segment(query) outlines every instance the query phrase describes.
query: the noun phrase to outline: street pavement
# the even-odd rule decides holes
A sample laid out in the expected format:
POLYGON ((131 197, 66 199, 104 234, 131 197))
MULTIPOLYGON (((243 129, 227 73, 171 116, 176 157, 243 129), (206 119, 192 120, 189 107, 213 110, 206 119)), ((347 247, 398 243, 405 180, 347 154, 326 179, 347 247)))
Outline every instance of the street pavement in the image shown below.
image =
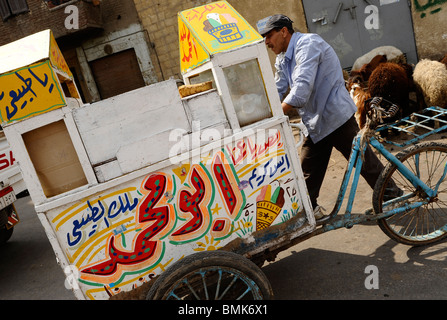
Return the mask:
POLYGON ((12 237, 6 244, 0 247, 0 300, 70 300, 75 298, 72 292, 66 289, 64 284, 65 278, 62 268, 57 263, 56 258, 49 241, 35 211, 30 196, 16 200, 15 205, 16 209, 19 215, 20 221, 15 227, 12 237))

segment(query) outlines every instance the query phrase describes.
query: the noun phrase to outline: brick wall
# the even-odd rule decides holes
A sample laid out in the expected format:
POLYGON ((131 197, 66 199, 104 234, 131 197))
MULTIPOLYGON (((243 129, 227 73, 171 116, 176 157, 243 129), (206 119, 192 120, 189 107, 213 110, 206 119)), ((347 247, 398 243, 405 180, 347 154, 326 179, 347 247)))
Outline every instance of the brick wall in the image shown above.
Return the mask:
POLYGON ((136 8, 143 26, 148 32, 151 43, 153 44, 155 57, 152 59, 157 66, 157 75, 160 81, 168 79, 172 76, 180 79, 179 57, 177 12, 193 7, 208 3, 213 1, 181 0, 171 0, 167 1, 157 0, 134 0, 136 8))
MULTIPOLYGON (((71 31, 66 29, 64 24, 65 20, 69 15, 64 12, 66 5, 53 8, 49 8, 45 1, 41 0, 27 0, 29 12, 20 14, 12 17, 0 23, 0 46, 34 33, 47 29, 51 29, 56 38, 69 34, 71 31)), ((100 19, 100 15, 99 7, 94 7, 91 3, 87 3, 83 1, 71 1, 66 4, 73 4, 79 7, 79 23, 80 29, 83 29, 100 19)))

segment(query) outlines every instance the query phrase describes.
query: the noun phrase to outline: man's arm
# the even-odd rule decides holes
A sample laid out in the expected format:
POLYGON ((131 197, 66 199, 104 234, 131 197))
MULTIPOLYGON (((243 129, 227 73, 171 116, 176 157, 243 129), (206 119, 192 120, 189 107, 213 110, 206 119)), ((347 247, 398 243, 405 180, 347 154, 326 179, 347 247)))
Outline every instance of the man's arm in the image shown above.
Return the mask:
POLYGON ((280 97, 281 102, 282 101, 289 88, 289 84, 288 81, 287 76, 283 70, 282 69, 280 61, 283 58, 277 57, 277 59, 275 63, 275 70, 276 68, 275 77, 275 81, 278 93, 280 97))
POLYGON ((320 43, 311 39, 307 39, 299 44, 299 49, 295 51, 296 65, 292 73, 292 79, 291 90, 283 102, 289 105, 300 108, 306 105, 310 97, 313 90, 322 52, 321 53, 320 43))
POLYGON ((294 107, 284 102, 282 102, 282 107, 284 114, 286 114, 292 110, 293 108, 294 107))

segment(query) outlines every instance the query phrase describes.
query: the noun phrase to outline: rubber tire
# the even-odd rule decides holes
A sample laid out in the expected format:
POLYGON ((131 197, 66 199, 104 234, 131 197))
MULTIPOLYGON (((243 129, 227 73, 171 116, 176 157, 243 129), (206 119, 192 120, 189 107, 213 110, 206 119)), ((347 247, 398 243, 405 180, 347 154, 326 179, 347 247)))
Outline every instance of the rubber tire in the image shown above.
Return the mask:
POLYGON ((261 269, 255 264, 241 255, 232 252, 216 250, 196 253, 188 256, 178 261, 172 265, 157 278, 147 294, 146 300, 165 300, 167 295, 173 287, 189 274, 200 269, 214 266, 232 268, 242 273, 255 283, 259 290, 263 300, 273 299, 273 292, 269 281, 261 269))
MULTIPOLYGON (((445 232, 436 237, 426 240, 411 240, 393 231, 393 228, 389 224, 387 220, 391 218, 384 218, 377 221, 378 225, 385 234, 392 239, 400 243, 413 246, 418 246, 430 244, 437 242, 447 237, 447 232, 445 232)), ((378 213, 382 212, 382 201, 386 186, 389 180, 397 168, 393 163, 387 163, 389 164, 385 167, 376 183, 373 194, 373 208, 375 213, 378 213)), ((447 155, 447 144, 435 142, 425 142, 406 148, 395 156, 402 162, 414 155, 428 150, 437 151, 441 151, 447 155)), ((442 188, 438 189, 442 191, 442 188)))

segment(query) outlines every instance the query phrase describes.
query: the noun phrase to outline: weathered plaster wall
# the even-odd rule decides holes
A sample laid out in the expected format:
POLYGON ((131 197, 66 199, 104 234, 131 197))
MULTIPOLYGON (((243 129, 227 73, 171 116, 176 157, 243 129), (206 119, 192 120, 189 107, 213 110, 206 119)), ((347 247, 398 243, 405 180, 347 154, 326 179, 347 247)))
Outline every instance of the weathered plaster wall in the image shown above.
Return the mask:
POLYGON ((412 8, 413 20, 416 44, 418 52, 419 59, 427 58, 437 60, 443 57, 447 52, 447 0, 412 0, 412 8))

